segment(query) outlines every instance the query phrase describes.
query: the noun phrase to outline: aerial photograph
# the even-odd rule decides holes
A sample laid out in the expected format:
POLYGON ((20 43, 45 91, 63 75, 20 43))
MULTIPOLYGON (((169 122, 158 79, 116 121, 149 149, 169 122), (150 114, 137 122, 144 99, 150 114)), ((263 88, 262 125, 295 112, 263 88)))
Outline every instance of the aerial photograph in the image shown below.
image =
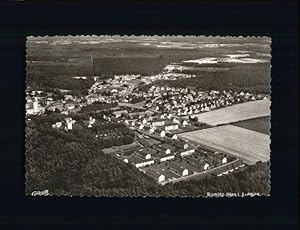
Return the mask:
POLYGON ((271 189, 271 173, 270 169, 271 151, 271 37, 193 36, 123 36, 91 35, 89 36, 28 36, 26 42, 25 137, 25 194, 32 196, 84 196, 107 197, 218 197, 269 196, 271 189))

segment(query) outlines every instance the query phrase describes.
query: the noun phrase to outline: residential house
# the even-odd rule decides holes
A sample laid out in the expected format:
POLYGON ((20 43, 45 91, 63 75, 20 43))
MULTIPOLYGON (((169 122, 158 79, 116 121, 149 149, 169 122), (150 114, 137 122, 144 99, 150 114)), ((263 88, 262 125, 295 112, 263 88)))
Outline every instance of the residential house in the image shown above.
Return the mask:
POLYGON ((183 167, 183 166, 176 164, 178 163, 172 162, 170 166, 170 170, 174 172, 174 173, 179 175, 183 177, 183 176, 187 176, 189 173, 188 169, 183 167))
POLYGON ((148 169, 146 172, 147 175, 153 178, 159 183, 163 182, 164 180, 165 182, 166 177, 165 179, 165 175, 161 174, 161 173, 151 169, 148 169))
POLYGON ((154 127, 161 126, 165 125, 165 120, 155 120, 157 121, 152 121, 152 126, 154 127))
POLYGON ((222 160, 222 164, 228 163, 226 162, 228 161, 226 157, 225 156, 222 160))
POLYGON ((178 138, 179 137, 175 134, 174 134, 171 139, 173 140, 177 140, 178 138))
POLYGON ((142 148, 140 149, 134 153, 137 153, 135 154, 142 158, 146 160, 147 160, 151 159, 152 155, 154 155, 157 151, 151 148, 142 148))
POLYGON ((158 161, 162 162, 175 159, 175 156, 171 154, 167 155, 163 154, 160 155, 160 160, 158 161))
POLYGON ((146 159, 135 155, 133 156, 129 157, 131 158, 126 158, 128 162, 132 163, 136 168, 139 168, 151 165, 152 164, 154 164, 154 160, 150 158, 151 159, 146 159))
POLYGON ((166 154, 170 154, 172 153, 174 154, 176 152, 177 148, 170 144, 166 143, 163 144, 161 144, 154 147, 157 149, 157 150, 162 152, 166 154))
POLYGON ((203 167, 205 171, 209 169, 209 164, 207 163, 205 163, 204 167, 203 167))
POLYGON ((71 130, 72 130, 72 128, 73 124, 77 121, 73 120, 71 119, 73 118, 65 118, 66 125, 65 128, 66 131, 71 130))
POLYGON ((116 118, 118 118, 122 116, 124 114, 128 114, 128 111, 126 110, 120 110, 118 111, 114 111, 113 113, 116 118))
POLYGON ((192 154, 195 153, 195 149, 193 148, 186 148, 188 149, 179 150, 181 156, 187 156, 192 154))
POLYGON ((51 128, 55 128, 58 129, 62 127, 62 122, 57 122, 51 126, 53 127, 51 128))

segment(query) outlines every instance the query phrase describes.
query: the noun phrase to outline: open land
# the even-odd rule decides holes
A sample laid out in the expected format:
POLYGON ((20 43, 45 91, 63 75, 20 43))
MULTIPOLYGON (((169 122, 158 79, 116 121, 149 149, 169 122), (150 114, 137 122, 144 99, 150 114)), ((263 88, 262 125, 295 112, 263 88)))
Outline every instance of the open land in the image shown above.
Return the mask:
POLYGON ((196 115, 191 116, 193 117, 197 117, 198 121, 199 122, 214 126, 218 125, 227 124, 240 121, 252 119, 262 117, 270 116, 271 110, 270 111, 271 101, 268 99, 265 100, 253 101, 236 105, 204 113, 196 115))
POLYGON ((253 164, 259 161, 268 161, 270 158, 270 136, 261 133, 246 129, 231 125, 225 125, 206 129, 179 134, 179 136, 203 145, 225 152, 242 159, 249 164, 253 164))
POLYGON ((265 116, 267 117, 263 117, 246 120, 233 123, 231 124, 233 125, 251 130, 266 134, 270 134, 271 123, 270 118, 269 116, 265 116))

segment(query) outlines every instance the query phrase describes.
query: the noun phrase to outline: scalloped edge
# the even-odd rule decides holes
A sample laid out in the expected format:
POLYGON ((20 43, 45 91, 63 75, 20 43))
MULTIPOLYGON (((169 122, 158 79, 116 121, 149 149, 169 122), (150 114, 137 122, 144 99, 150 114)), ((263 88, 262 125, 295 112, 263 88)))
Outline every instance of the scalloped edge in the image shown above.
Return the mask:
POLYGON ((195 38, 199 37, 212 38, 255 38, 270 39, 270 72, 269 77, 270 81, 269 85, 270 85, 271 106, 270 126, 269 133, 271 142, 270 143, 270 159, 267 163, 269 167, 268 168, 269 177, 268 182, 269 188, 269 194, 256 194, 252 195, 251 193, 248 194, 235 196, 234 194, 231 196, 222 195, 220 196, 205 196, 201 195, 197 196, 112 196, 104 195, 104 196, 69 194, 68 193, 61 195, 49 194, 51 195, 39 195, 35 196, 31 193, 27 193, 27 180, 28 174, 26 168, 27 160, 26 162, 27 150, 27 134, 26 129, 27 125, 26 112, 26 108, 25 106, 27 102, 26 97, 24 106, 25 112, 25 153, 24 169, 25 173, 24 175, 25 183, 25 195, 33 199, 44 199, 49 197, 60 198, 64 197, 85 198, 107 198, 111 199, 130 198, 157 199, 190 198, 211 198, 209 199, 230 198, 236 199, 245 198, 257 198, 270 197, 272 192, 271 179, 271 169, 272 165, 271 163, 272 159, 271 155, 272 151, 272 132, 271 134, 272 126, 272 63, 273 59, 272 54, 272 38, 268 36, 264 35, 252 35, 248 36, 236 35, 228 35, 224 36, 216 35, 205 35, 183 34, 179 35, 169 34, 149 34, 145 35, 141 34, 123 34, 119 35, 115 34, 110 35, 96 34, 88 34, 74 35, 73 34, 63 35, 39 35, 38 36, 30 35, 26 36, 25 49, 25 87, 24 92, 27 88, 27 43, 29 38, 48 38, 81 37, 89 37, 120 38, 134 38, 143 37, 147 38, 156 37, 166 37, 173 38, 177 37, 182 38, 189 38, 187 37, 195 38))

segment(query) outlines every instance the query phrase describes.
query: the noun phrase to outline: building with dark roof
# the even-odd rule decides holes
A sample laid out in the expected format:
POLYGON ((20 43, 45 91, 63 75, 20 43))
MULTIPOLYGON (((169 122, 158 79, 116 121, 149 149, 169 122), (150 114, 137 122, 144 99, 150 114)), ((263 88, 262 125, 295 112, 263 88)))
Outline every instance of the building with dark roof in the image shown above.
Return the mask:
POLYGON ((150 169, 149 168, 146 172, 147 175, 153 178, 159 183, 163 182, 163 180, 164 182, 166 178, 164 177, 166 176, 154 170, 150 169))
POLYGON ((150 158, 151 159, 146 159, 139 156, 133 155, 134 156, 130 156, 127 158, 124 159, 125 162, 125 159, 127 159, 127 162, 132 164, 137 168, 139 168, 151 165, 152 164, 154 164, 154 160, 150 158))
POLYGON ((189 173, 188 169, 175 162, 170 162, 169 170, 170 170, 177 174, 181 176, 187 176, 189 173))
POLYGON ((177 148, 176 147, 172 145, 167 143, 162 143, 164 144, 157 145, 153 147, 159 151, 164 152, 166 154, 176 153, 177 148))
POLYGON ((140 148, 139 150, 135 151, 135 154, 138 156, 143 158, 147 160, 150 159, 151 159, 152 155, 154 155, 157 151, 155 149, 149 148, 140 148))

